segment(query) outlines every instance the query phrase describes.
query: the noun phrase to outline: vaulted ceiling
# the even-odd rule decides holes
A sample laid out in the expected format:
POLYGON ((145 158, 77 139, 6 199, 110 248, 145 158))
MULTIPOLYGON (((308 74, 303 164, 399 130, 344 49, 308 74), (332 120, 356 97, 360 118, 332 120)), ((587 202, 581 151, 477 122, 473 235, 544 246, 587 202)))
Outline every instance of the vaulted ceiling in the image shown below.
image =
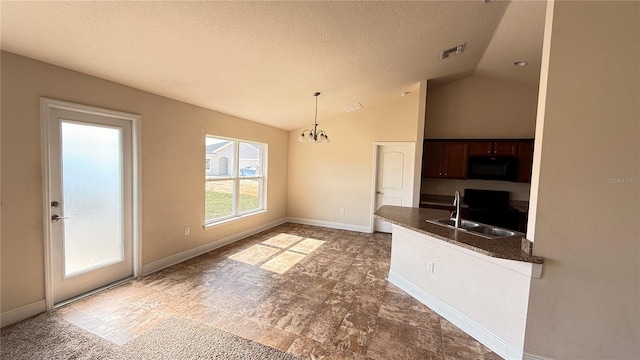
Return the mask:
POLYGON ((1 2, 1 48, 8 51, 207 108, 288 130, 305 126, 313 122, 314 102, 313 93, 320 90, 318 121, 340 115, 347 106, 360 103, 366 107, 392 99, 405 91, 417 91, 417 82, 431 78, 436 85, 476 74, 518 81, 538 82, 545 8, 545 1, 473 1, 379 2, 124 2, 1 2), (441 61, 441 51, 466 43, 464 52, 441 61), (522 68, 513 67, 514 60, 527 60, 530 66, 522 68))

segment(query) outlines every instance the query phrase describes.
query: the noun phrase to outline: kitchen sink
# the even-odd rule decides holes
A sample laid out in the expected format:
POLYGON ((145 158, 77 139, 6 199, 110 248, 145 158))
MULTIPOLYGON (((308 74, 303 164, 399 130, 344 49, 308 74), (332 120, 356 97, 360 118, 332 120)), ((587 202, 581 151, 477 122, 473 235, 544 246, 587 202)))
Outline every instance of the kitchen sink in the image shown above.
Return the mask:
MULTIPOLYGON (((472 221, 466 220, 460 220, 460 228, 464 229, 476 227, 480 226, 480 224, 472 221)), ((440 219, 434 221, 426 220, 429 222, 435 223, 452 227, 455 227, 455 223, 453 220, 449 219, 440 219)))
POLYGON ((479 227, 467 228, 466 230, 484 235, 487 235, 493 237, 507 237, 516 235, 516 232, 500 228, 488 226, 477 226, 479 227))
MULTIPOLYGON (((518 232, 513 231, 468 220, 460 219, 460 226, 458 230, 469 232, 473 234, 487 238, 492 239, 515 236, 518 235, 525 235, 518 232)), ((452 228, 455 228, 455 222, 450 219, 439 219, 437 220, 426 220, 427 222, 452 228)))

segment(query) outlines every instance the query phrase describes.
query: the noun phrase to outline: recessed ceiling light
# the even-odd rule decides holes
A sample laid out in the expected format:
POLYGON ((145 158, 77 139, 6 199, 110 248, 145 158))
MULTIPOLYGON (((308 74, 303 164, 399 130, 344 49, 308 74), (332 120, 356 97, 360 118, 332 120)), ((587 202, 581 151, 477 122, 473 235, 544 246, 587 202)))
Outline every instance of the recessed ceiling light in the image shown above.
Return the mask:
POLYGON ((520 61, 516 61, 513 63, 514 65, 519 67, 523 67, 528 65, 528 62, 521 60, 520 61))

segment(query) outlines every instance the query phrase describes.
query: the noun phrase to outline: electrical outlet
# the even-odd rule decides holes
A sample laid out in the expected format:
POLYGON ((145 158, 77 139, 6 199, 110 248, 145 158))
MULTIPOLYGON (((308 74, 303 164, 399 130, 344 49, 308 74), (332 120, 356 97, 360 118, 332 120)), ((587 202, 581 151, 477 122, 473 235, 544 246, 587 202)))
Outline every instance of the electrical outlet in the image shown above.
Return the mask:
POLYGON ((429 261, 427 263, 427 269, 429 273, 434 273, 434 263, 435 262, 429 261))
POLYGON ((186 226, 188 227, 184 227, 184 235, 186 236, 190 235, 190 227, 186 226))
POLYGON ((341 214, 345 214, 345 208, 340 208, 340 212, 341 214))

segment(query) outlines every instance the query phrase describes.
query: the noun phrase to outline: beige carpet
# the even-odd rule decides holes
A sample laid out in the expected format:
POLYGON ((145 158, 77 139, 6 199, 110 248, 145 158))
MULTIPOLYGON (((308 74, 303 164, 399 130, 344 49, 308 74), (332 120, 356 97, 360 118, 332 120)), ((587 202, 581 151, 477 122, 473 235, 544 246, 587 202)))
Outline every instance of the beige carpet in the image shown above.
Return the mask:
POLYGON ((242 338, 207 325, 178 317, 172 317, 122 346, 118 346, 79 328, 55 316, 40 315, 2 329, 0 333, 0 359, 7 359, 140 359, 250 359, 295 360, 299 358, 267 346, 242 338))

